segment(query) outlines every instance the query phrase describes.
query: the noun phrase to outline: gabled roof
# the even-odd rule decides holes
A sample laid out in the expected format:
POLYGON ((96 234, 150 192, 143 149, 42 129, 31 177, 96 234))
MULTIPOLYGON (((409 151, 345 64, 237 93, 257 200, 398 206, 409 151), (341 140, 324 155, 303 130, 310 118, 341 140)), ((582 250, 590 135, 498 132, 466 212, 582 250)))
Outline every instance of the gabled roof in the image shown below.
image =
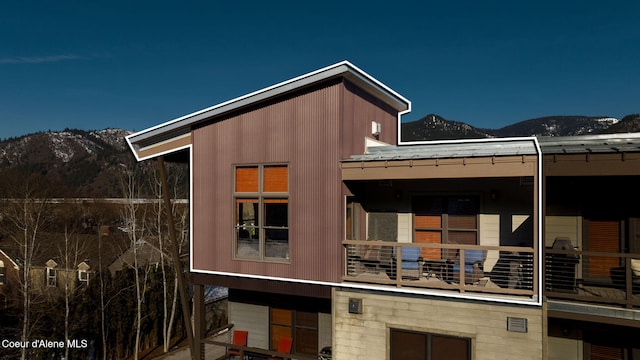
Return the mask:
MULTIPOLYGON (((109 265, 108 266, 109 271, 113 274, 125 268, 132 268, 136 260, 135 257, 137 256, 137 260, 140 266, 159 264, 161 260, 162 252, 160 249, 146 241, 142 240, 139 243, 132 246, 136 246, 135 253, 133 247, 130 247, 109 265)), ((165 254, 163 255, 168 259, 167 263, 170 261, 171 257, 165 254)))
MULTIPOLYGON (((261 103, 268 100, 326 81, 339 78, 345 78, 398 111, 402 114, 410 111, 411 105, 409 101, 348 61, 344 61, 300 76, 248 94, 178 118, 170 121, 130 135, 126 138, 133 152, 139 160, 160 155, 156 153, 148 156, 140 155, 139 149, 169 142, 186 135, 190 132, 193 125, 207 119, 261 103)), ((176 151, 175 145, 169 150, 176 151)))
POLYGON ((0 258, 4 258, 8 260, 9 264, 4 264, 3 260, 2 262, 4 267, 11 266, 15 269, 18 270, 19 268, 18 264, 6 253, 1 249, 0 250, 0 258))

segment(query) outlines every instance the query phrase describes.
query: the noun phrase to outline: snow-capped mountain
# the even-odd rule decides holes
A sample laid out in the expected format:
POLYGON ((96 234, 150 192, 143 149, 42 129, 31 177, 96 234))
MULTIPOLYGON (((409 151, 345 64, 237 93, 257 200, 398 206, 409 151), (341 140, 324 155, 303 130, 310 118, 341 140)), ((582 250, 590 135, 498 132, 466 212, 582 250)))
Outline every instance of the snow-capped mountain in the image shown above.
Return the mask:
POLYGON ((403 141, 431 140, 498 137, 527 136, 573 136, 582 135, 640 131, 640 115, 636 114, 626 116, 621 120, 607 116, 551 116, 521 121, 499 129, 484 129, 474 127, 463 122, 447 120, 437 114, 430 114, 419 120, 401 124, 403 141))
POLYGON ((106 129, 96 131, 68 130, 57 132, 42 132, 5 140, 0 143, 0 172, 5 178, 10 177, 14 178, 34 174, 45 176, 52 185, 54 192, 51 196, 115 196, 119 190, 117 184, 117 171, 111 171, 120 163, 131 163, 132 156, 126 145, 124 137, 131 132, 120 129, 106 129))

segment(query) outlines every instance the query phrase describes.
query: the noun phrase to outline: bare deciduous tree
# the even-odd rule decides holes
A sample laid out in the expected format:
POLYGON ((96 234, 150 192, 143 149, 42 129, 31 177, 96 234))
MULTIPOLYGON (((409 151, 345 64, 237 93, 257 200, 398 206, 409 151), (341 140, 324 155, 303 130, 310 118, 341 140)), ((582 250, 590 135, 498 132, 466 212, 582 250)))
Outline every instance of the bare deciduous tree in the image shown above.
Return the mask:
MULTIPOLYGON (((31 278, 31 273, 34 257, 38 251, 41 232, 50 221, 49 202, 41 185, 33 178, 27 178, 22 182, 21 186, 14 188, 16 195, 8 199, 3 218, 11 224, 15 231, 10 231, 9 235, 19 248, 21 257, 19 265, 21 267, 20 292, 22 299, 22 306, 23 316, 22 320, 21 341, 25 342, 29 341, 30 333, 37 322, 32 313, 32 305, 36 296, 32 289, 31 278)), ((22 347, 20 359, 27 359, 27 347, 22 347)))
MULTIPOLYGON (((153 209, 153 216, 154 220, 150 227, 151 234, 158 239, 158 248, 162 250, 160 261, 162 272, 163 308, 162 330, 163 334, 163 351, 168 353, 172 336, 173 327, 177 311, 178 293, 178 278, 172 262, 177 260, 165 255, 170 253, 169 248, 169 241, 165 215, 167 210, 174 217, 178 235, 179 249, 182 249, 184 244, 187 240, 188 228, 188 205, 174 200, 171 209, 164 209, 162 181, 158 170, 154 168, 152 175, 149 179, 151 188, 154 194, 155 201, 153 209), (173 270, 170 275, 166 272, 166 265, 170 265, 173 270), (171 281, 172 287, 168 286, 171 281)), ((184 183, 185 172, 182 167, 174 166, 168 178, 168 182, 173 192, 170 197, 175 200, 182 200, 186 199, 186 192, 179 186, 184 183)))

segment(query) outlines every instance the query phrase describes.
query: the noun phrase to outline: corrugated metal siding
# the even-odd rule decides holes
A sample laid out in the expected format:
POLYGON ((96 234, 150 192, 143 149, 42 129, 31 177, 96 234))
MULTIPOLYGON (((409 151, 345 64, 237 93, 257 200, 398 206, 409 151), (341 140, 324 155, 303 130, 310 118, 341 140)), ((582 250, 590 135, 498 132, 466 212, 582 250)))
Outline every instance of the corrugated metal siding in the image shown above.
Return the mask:
POLYGON ((313 280, 336 281, 340 275, 340 269, 327 264, 341 258, 340 248, 329 244, 340 244, 342 229, 342 220, 335 210, 341 202, 339 161, 340 85, 335 84, 291 97, 194 130, 194 234, 194 266, 199 269, 313 280), (290 185, 290 264, 232 260, 233 218, 233 164, 260 164, 265 163, 289 163, 290 185))
POLYGON ((342 159, 348 159, 351 155, 364 154, 365 137, 373 138, 371 128, 372 120, 381 123, 380 141, 393 145, 397 144, 397 113, 391 108, 367 94, 363 91, 346 81, 344 91, 344 99, 343 144, 342 159))
POLYGON ((382 141, 395 142, 396 117, 385 105, 383 110, 367 95, 352 86, 334 82, 321 87, 312 88, 277 102, 266 104, 221 120, 214 119, 210 124, 193 130, 193 186, 194 190, 193 211, 193 256, 195 269, 321 281, 340 282, 344 264, 341 242, 344 236, 344 190, 341 182, 340 161, 355 153, 364 152, 364 137, 371 134, 371 120, 383 123, 382 141), (239 164, 261 164, 265 163, 285 163, 289 165, 290 187, 290 264, 240 260, 233 260, 233 166, 239 164))

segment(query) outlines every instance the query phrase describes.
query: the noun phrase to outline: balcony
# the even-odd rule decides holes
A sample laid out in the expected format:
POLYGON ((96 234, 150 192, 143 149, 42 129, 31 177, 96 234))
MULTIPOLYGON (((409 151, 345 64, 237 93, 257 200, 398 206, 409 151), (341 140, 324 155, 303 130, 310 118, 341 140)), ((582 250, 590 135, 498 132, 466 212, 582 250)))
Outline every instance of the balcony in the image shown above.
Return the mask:
POLYGON ((343 281, 380 285, 398 288, 431 289, 461 293, 496 294, 502 296, 513 296, 517 298, 532 298, 537 296, 537 260, 534 248, 528 247, 445 244, 405 243, 385 241, 376 241, 344 240, 343 244, 345 251, 346 266, 343 281))
POLYGON ((627 308, 640 308, 640 277, 637 273, 640 269, 634 271, 640 264, 640 254, 597 252, 591 251, 565 250, 546 248, 544 252, 545 266, 544 270, 545 284, 545 295, 550 299, 557 299, 588 303, 619 306, 627 308))

